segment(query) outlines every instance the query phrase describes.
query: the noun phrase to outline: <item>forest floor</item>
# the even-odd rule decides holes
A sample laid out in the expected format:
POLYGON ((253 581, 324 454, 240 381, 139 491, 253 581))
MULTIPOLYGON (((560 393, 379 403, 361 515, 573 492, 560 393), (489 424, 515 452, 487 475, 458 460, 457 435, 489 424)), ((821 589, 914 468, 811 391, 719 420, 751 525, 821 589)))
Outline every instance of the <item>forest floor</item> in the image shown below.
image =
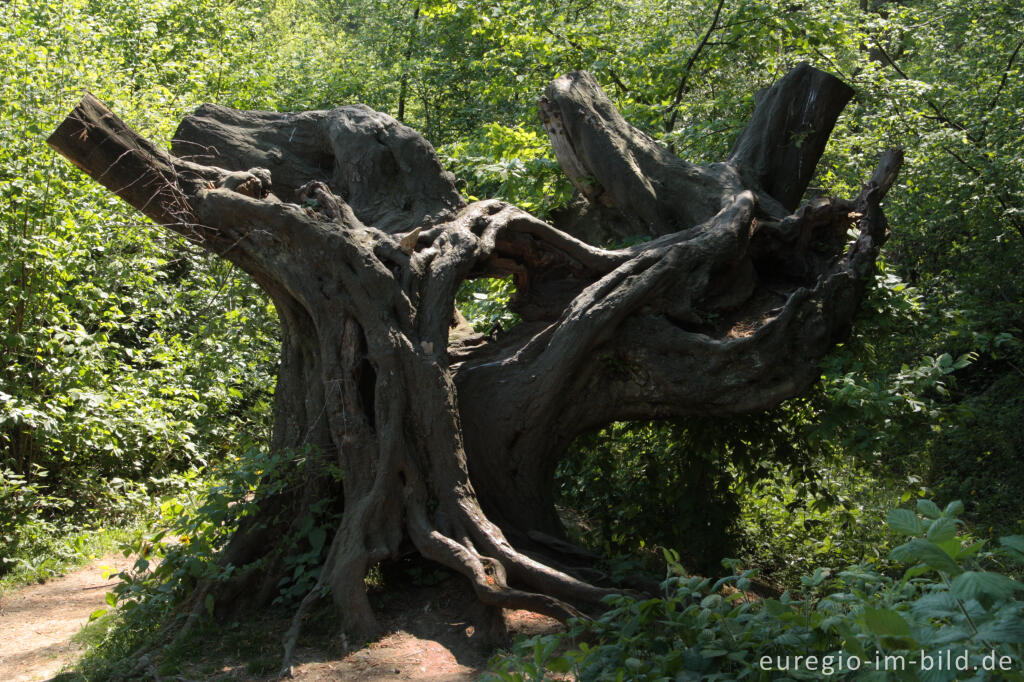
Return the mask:
MULTIPOLYGON (((348 652, 328 618, 310 618, 295 654, 294 677, 300 681, 349 680, 356 682, 399 680, 469 681, 478 679, 494 651, 485 649, 470 638, 474 627, 465 620, 465 609, 472 595, 459 579, 446 578, 435 584, 416 584, 410 580, 380 593, 374 601, 385 635, 367 646, 348 652)), ((105 596, 117 582, 103 576, 130 566, 132 560, 113 554, 57 579, 11 591, 0 597, 0 678, 6 682, 27 682, 50 679, 75 661, 84 647, 71 639, 86 623, 91 612, 105 607, 105 596)), ((283 615, 243 623, 228 624, 213 640, 206 638, 166 679, 209 680, 278 680, 281 635, 289 623, 283 615)), ((552 633, 562 628, 555 620, 524 611, 505 611, 510 636, 552 633)))

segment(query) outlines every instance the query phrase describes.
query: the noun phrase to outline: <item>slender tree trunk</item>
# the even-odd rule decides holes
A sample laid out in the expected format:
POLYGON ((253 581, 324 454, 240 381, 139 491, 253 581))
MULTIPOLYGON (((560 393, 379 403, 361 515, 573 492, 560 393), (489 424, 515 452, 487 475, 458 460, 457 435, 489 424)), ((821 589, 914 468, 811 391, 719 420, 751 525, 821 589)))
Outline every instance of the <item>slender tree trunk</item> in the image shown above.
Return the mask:
POLYGON ((409 31, 408 43, 404 55, 400 84, 397 114, 396 118, 400 122, 404 123, 405 119, 405 111, 407 98, 409 75, 409 63, 411 59, 418 29, 418 25, 420 10, 419 5, 416 5, 413 13, 409 31))

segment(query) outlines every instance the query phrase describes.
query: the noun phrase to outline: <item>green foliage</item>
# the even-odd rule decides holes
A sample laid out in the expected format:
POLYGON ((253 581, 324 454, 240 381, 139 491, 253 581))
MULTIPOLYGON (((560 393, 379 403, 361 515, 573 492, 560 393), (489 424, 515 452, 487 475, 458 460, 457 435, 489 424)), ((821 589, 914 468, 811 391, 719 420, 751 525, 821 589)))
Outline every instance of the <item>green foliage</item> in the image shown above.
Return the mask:
POLYGON ((890 531, 910 539, 893 549, 880 565, 857 564, 833 575, 821 568, 803 578, 799 596, 786 592, 778 598, 757 599, 749 593, 753 571, 740 571, 732 561, 724 564, 735 572, 717 580, 686 575, 675 553, 666 552, 670 575, 662 584, 664 596, 644 600, 623 596, 605 598, 610 608, 595 621, 576 622, 569 633, 528 639, 518 643, 513 654, 494 658, 488 680, 546 679, 546 672, 572 672, 576 680, 656 680, 815 679, 834 675, 842 679, 1017 679, 1024 650, 1024 585, 995 567, 1019 571, 1024 565, 1024 536, 1003 537, 998 548, 986 551, 984 543, 962 533, 962 504, 956 501, 942 510, 930 500, 919 500, 916 511, 894 508, 887 519, 890 531), (949 652, 952 668, 937 669, 949 652))
MULTIPOLYGON (((124 611, 130 619, 134 608, 168 610, 202 578, 227 579, 235 567, 217 567, 215 557, 243 518, 269 497, 294 492, 301 479, 299 474, 306 462, 305 457, 287 453, 270 454, 260 451, 249 451, 243 456, 227 456, 215 469, 201 478, 194 472, 180 478, 178 493, 163 499, 159 506, 160 516, 124 548, 125 555, 140 555, 134 571, 122 577, 124 581, 115 590, 118 602, 124 604, 124 611)), ((318 553, 323 549, 323 530, 311 520, 298 530, 301 538, 308 538, 318 553)), ((304 556, 291 554, 288 558, 300 567, 309 563, 304 556)))
POLYGON ((489 333, 498 325, 504 330, 508 330, 520 321, 520 317, 509 309, 510 300, 514 293, 512 277, 502 279, 490 278, 480 278, 466 281, 461 285, 456 298, 456 305, 459 310, 478 332, 489 333))
MULTIPOLYGON (((107 597, 115 618, 82 665, 89 678, 102 679, 117 673, 119 663, 170 620, 180 616, 176 608, 201 580, 226 580, 234 576, 237 566, 221 566, 216 557, 243 519, 269 499, 297 499, 305 480, 302 473, 306 467, 325 465, 313 452, 269 453, 252 449, 241 456, 228 455, 202 474, 195 471, 171 477, 164 484, 169 493, 155 504, 160 513, 122 545, 124 556, 138 556, 133 568, 118 575, 121 581, 107 597)), ((305 513, 297 517, 279 552, 265 560, 281 559, 291 571, 281 582, 275 603, 293 606, 305 596, 315 583, 338 519, 338 510, 329 506, 334 500, 328 496, 314 502, 305 513)), ((213 617, 217 605, 209 594, 202 606, 206 617, 213 617)), ((338 482, 342 473, 329 470, 329 474, 338 482)), ((108 614, 104 609, 92 615, 97 618, 108 614)))
POLYGON ((127 521, 140 516, 150 500, 144 488, 118 480, 111 481, 105 492, 117 502, 107 507, 111 514, 103 519, 105 526, 76 519, 92 515, 96 510, 76 509, 81 501, 50 495, 42 483, 46 479, 44 471, 37 471, 32 482, 10 470, 0 471, 0 508, 4 512, 0 517, 0 591, 25 582, 46 580, 113 550, 128 534, 127 521))
POLYGON ((863 462, 886 465, 903 474, 921 462, 927 440, 947 426, 954 426, 962 414, 949 399, 956 380, 955 373, 969 367, 978 356, 974 351, 965 352, 956 357, 942 349, 961 345, 948 335, 948 326, 956 329, 960 322, 960 310, 930 311, 916 288, 909 286, 882 260, 873 286, 869 291, 851 339, 838 347, 823 361, 821 392, 816 394, 817 421, 807 436, 817 441, 831 441, 863 462))
POLYGON ((512 128, 495 123, 483 126, 480 139, 449 144, 439 150, 446 159, 448 168, 459 178, 467 182, 467 193, 470 200, 481 198, 497 198, 518 206, 540 217, 546 217, 553 210, 567 203, 571 199, 572 188, 555 159, 546 135, 520 127, 512 128))
POLYGON ((926 494, 915 477, 902 482, 885 479, 870 469, 851 464, 819 464, 793 472, 778 468, 769 475, 742 487, 740 491, 736 554, 746 565, 757 569, 762 576, 776 584, 794 588, 799 585, 801 576, 820 568, 833 569, 855 563, 877 564, 887 553, 890 542, 875 520, 886 509, 900 500, 902 492, 906 499, 926 494), (816 484, 808 487, 805 477, 810 477, 816 484))
MULTIPOLYGON (((930 394, 937 382, 948 381, 953 362, 928 360, 924 377, 900 384, 875 365, 861 371, 876 372, 870 387, 857 386, 856 397, 843 394, 849 384, 825 381, 808 399, 794 400, 767 414, 733 419, 697 419, 667 423, 618 423, 577 441, 556 472, 561 502, 586 519, 579 540, 608 553, 632 552, 653 545, 679 549, 691 570, 713 571, 723 556, 737 555, 786 585, 814 566, 836 566, 865 559, 879 544, 869 522, 870 515, 895 503, 908 487, 921 494, 920 459, 895 463, 884 460, 881 452, 895 440, 875 435, 892 426, 900 412, 894 406, 915 401, 922 407, 917 412, 908 408, 900 426, 907 439, 914 429, 927 433, 945 410, 930 394)), ((897 379, 912 372, 904 368, 896 371, 897 379)), ((842 350, 830 361, 842 363, 842 350)), ((858 375, 849 371, 847 383, 858 375)))
POLYGON ((969 512, 967 516, 989 534, 1024 532, 1024 517, 1020 513, 1020 492, 1024 487, 1024 470, 1021 466, 1021 454, 1024 450, 1024 425, 1019 417, 1024 411, 1024 378, 1012 371, 998 379, 980 395, 968 397, 963 404, 968 413, 963 417, 960 428, 941 433, 933 446, 933 487, 944 495, 968 500, 969 512))
POLYGON ((57 541, 57 525, 45 517, 47 512, 55 507, 60 508, 60 501, 47 496, 39 484, 27 482, 24 477, 9 470, 0 471, 0 506, 5 512, 0 519, 0 577, 9 579, 12 572, 16 578, 27 580, 43 580, 54 575, 75 556, 73 548, 57 541))
POLYGON ((75 1, 46 5, 13 0, 0 12, 0 57, 6 65, 0 95, 9 105, 0 124, 0 317, 8 321, 0 333, 0 466, 23 478, 23 491, 45 483, 48 495, 37 498, 34 522, 52 524, 52 531, 102 513, 108 523, 128 523, 127 513, 138 513, 139 485, 198 465, 266 436, 276 346, 274 313, 256 286, 223 263, 205 258, 146 223, 104 190, 55 156, 43 142, 85 87, 93 90, 148 134, 168 136, 175 115, 219 92, 219 73, 240 57, 236 49, 258 18, 254 11, 205 3, 161 1, 141 3, 75 1))
POLYGON ((687 548, 688 563, 702 570, 733 550, 733 523, 738 510, 728 463, 732 457, 743 457, 741 450, 750 444, 741 440, 723 443, 702 439, 712 431, 673 425, 615 423, 601 432, 577 441, 570 456, 560 464, 556 475, 562 501, 595 527, 581 529, 581 540, 609 554, 627 553, 657 545, 687 548))
POLYGON ((902 498, 926 494, 919 477, 888 474, 873 465, 838 459, 845 452, 819 436, 823 426, 814 419, 814 402, 796 401, 759 418, 658 423, 618 423, 578 441, 556 472, 560 502, 572 511, 577 524, 570 530, 584 544, 611 555, 639 552, 658 546, 676 548, 691 571, 714 572, 721 557, 734 554, 779 585, 798 585, 800 575, 817 567, 836 567, 862 561, 876 561, 885 553, 886 541, 871 519, 902 498))

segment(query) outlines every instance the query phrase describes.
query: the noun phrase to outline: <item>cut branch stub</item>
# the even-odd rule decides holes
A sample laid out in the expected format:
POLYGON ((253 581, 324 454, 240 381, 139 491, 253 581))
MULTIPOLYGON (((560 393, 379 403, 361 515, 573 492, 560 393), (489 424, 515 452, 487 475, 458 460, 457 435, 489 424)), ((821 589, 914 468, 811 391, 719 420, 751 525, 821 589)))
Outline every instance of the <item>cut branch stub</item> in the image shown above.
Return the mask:
POLYGON ((789 212, 796 209, 812 177, 839 115, 854 94, 854 90, 838 79, 805 63, 801 63, 766 91, 762 91, 757 98, 754 114, 735 142, 729 161, 737 166, 747 182, 762 189, 781 203, 789 212))
POLYGON ((157 222, 163 224, 186 224, 194 221, 186 196, 204 183, 201 175, 136 133, 90 93, 86 93, 77 107, 50 136, 47 142, 71 160, 74 164, 127 202, 157 222))
POLYGON ((627 224, 635 235, 659 236, 690 228, 712 217, 738 193, 749 189, 757 195, 760 215, 777 220, 794 211, 807 187, 837 119, 854 91, 837 78, 802 63, 760 96, 751 120, 739 137, 727 162, 698 167, 677 157, 625 121, 590 73, 575 71, 552 82, 539 102, 541 119, 562 168, 586 202, 559 216, 565 229, 607 242, 622 239, 627 224))
POLYGON ((739 177, 726 164, 714 164, 704 167, 685 162, 658 145, 651 137, 626 122, 590 73, 579 71, 561 77, 549 85, 539 103, 541 118, 561 166, 580 193, 591 202, 611 207, 634 226, 635 233, 656 236, 695 226, 715 215, 731 197, 743 189, 739 177))
POLYGON ((257 198, 266 198, 270 189, 270 176, 266 169, 247 167, 230 172, 218 167, 203 166, 175 157, 138 134, 90 93, 86 93, 76 108, 48 138, 47 142, 82 170, 148 217, 212 251, 221 255, 231 247, 231 237, 197 223, 194 200, 204 190, 222 188, 257 198))

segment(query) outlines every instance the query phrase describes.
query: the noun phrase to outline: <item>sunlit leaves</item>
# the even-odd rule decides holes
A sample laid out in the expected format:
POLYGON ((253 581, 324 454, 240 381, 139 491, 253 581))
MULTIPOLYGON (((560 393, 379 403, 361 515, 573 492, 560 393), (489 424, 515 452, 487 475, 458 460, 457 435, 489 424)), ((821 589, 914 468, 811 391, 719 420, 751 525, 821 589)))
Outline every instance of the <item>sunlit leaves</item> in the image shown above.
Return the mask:
POLYGON ((497 124, 489 124, 481 128, 481 137, 441 147, 440 153, 456 176, 466 182, 465 193, 471 198, 497 198, 507 201, 541 217, 547 217, 551 210, 567 203, 571 197, 571 187, 554 157, 546 136, 535 130, 522 127, 508 127, 497 124))
POLYGON ((119 200, 57 158, 43 141, 85 87, 102 94, 125 116, 159 138, 170 134, 176 116, 201 99, 217 99, 217 85, 211 77, 226 49, 238 59, 237 32, 256 18, 252 10, 156 0, 147 3, 71 2, 48 4, 8 2, 0 16, 0 51, 7 69, 0 79, 0 98, 13 104, 0 121, 0 316, 7 321, 0 347, 0 372, 6 397, 0 405, 0 448, 6 465, 34 475, 40 467, 51 471, 51 485, 86 487, 104 477, 123 476, 135 479, 197 464, 264 429, 274 338, 273 319, 256 287, 223 264, 199 258, 123 205, 119 200), (236 385, 246 389, 242 395, 227 392, 236 385), (247 434, 234 433, 244 422, 247 434))

